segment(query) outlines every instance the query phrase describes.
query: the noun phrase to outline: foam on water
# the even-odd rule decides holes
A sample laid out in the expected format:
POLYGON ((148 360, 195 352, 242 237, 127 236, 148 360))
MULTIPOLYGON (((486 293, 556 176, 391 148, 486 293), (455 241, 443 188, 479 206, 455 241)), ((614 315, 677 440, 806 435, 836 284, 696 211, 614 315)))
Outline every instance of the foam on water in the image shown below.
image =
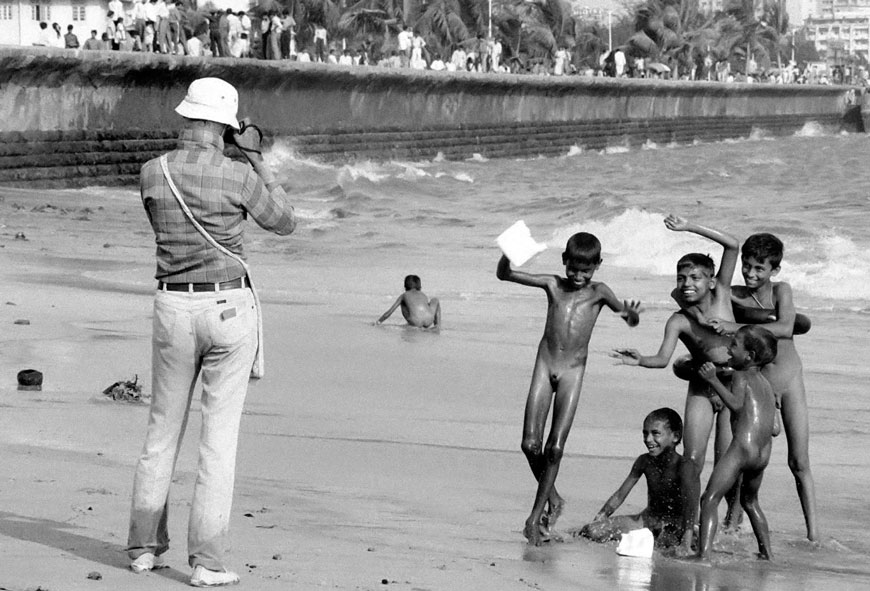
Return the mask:
POLYGON ((568 238, 576 232, 585 231, 596 235, 602 243, 603 255, 607 260, 608 264, 629 269, 636 269, 655 275, 671 275, 675 273, 676 253, 700 252, 709 253, 717 260, 721 256, 722 248, 694 234, 668 231, 663 222, 664 214, 629 208, 615 216, 604 219, 586 219, 581 223, 573 224, 556 229, 547 244, 553 248, 563 248, 568 238))
POLYGON ((626 145, 615 145, 606 147, 601 153, 606 155, 621 154, 627 153, 631 151, 630 147, 626 145))
POLYGON ((317 169, 330 169, 335 168, 327 163, 323 163, 313 158, 307 158, 300 155, 290 140, 282 138, 278 138, 270 148, 263 153, 264 160, 269 167, 274 170, 282 170, 282 171, 300 166, 317 169))
POLYGON ((791 261, 784 260, 780 277, 787 281, 796 289, 816 297, 837 300, 870 300, 870 247, 857 245, 852 239, 840 235, 826 234, 796 243, 794 248, 790 250, 791 261))
POLYGON ((795 133, 795 136, 800 137, 818 137, 826 134, 826 132, 823 126, 817 122, 809 121, 804 124, 802 128, 795 133))
MULTIPOLYGON (((591 232, 601 240, 604 255, 609 265, 642 271, 653 275, 670 276, 675 273, 675 263, 682 254, 693 252, 709 254, 718 262, 724 249, 710 241, 690 233, 669 231, 663 224, 664 214, 630 208, 617 215, 599 219, 590 219, 556 229, 547 243, 552 248, 562 248, 569 237, 577 231, 591 232)), ((870 247, 857 245, 854 240, 837 234, 813 233, 808 237, 780 234, 779 236, 787 246, 787 259, 783 261, 778 279, 789 282, 796 291, 820 299, 850 302, 857 300, 870 300, 870 247)), ((733 282, 741 283, 739 264, 733 282)))
POLYGON ((374 183, 379 183, 391 177, 389 173, 385 171, 382 166, 367 161, 341 167, 338 174, 338 181, 340 182, 345 179, 355 180, 364 179, 374 183))
MULTIPOLYGON (((573 146, 563 158, 447 161, 441 156, 429 161, 356 162, 344 165, 325 164, 299 157, 289 142, 278 140, 267 154, 268 163, 287 179, 284 184, 300 216, 319 230, 351 223, 355 232, 410 245, 435 241, 441 249, 480 248, 516 219, 525 219, 536 237, 560 252, 570 234, 582 230, 593 232, 602 240, 607 265, 624 269, 636 276, 671 277, 678 257, 687 252, 710 253, 718 262, 722 251, 716 244, 692 234, 669 232, 661 220, 670 212, 731 232, 742 240, 751 233, 770 230, 786 244, 786 255, 778 279, 792 283, 799 305, 823 309, 870 310, 870 240, 866 239, 859 215, 867 201, 865 188, 870 180, 855 155, 865 145, 864 136, 828 134, 818 124, 808 124, 793 137, 761 142, 765 135, 756 131, 748 138, 667 149, 652 142, 632 149, 623 144, 592 153, 573 146)), ((299 235, 304 235, 307 225, 301 225, 299 235)), ((733 282, 742 282, 738 271, 733 282)))
POLYGON ((436 179, 445 177, 452 178, 457 181, 471 184, 475 182, 473 177, 467 173, 458 173, 438 172, 433 175, 436 179))

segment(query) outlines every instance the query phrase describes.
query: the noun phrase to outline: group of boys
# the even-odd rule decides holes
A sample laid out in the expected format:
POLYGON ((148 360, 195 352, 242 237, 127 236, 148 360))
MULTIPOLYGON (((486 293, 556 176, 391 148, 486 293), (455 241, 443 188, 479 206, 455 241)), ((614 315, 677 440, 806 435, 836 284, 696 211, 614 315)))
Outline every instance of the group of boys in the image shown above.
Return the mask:
MULTIPOLYGON (((677 554, 709 558, 718 523, 718 506, 723 497, 730 501, 726 524, 735 528, 739 520, 738 498, 756 534, 760 558, 772 559, 768 527, 757 497, 778 424, 776 409, 780 408, 788 445, 789 464, 795 479, 810 541, 817 541, 814 486, 808 459, 808 421, 801 362, 793 343, 796 316, 789 284, 771 281, 779 271, 783 244, 772 234, 754 234, 742 246, 742 270, 746 286, 729 285, 741 252, 739 242, 733 236, 671 215, 664 222, 671 231, 696 233, 724 246, 718 273, 710 256, 694 253, 685 255, 677 262, 677 288, 672 294, 681 308, 668 319, 662 344, 655 355, 645 356, 633 349, 617 349, 613 355, 626 365, 654 368, 666 368, 680 340, 690 353, 684 429, 679 413, 663 407, 647 415, 642 429, 648 453, 638 457, 624 483, 608 500, 590 524, 573 532, 600 541, 615 539, 628 531, 645 527, 651 529, 659 547, 675 546, 677 554), (638 515, 611 517, 643 474, 648 490, 648 507, 638 515), (716 462, 705 491, 701 496, 700 477, 714 420, 716 428, 716 462), (675 448, 683 440, 685 453, 682 457, 675 448), (694 533, 701 506, 697 541, 694 533)), ((617 299, 609 287, 591 278, 602 262, 600 242, 595 236, 582 232, 571 237, 562 256, 566 276, 532 274, 515 270, 505 255, 498 263, 497 278, 543 289, 548 297, 547 321, 538 351, 525 411, 522 448, 538 484, 534 504, 522 533, 534 546, 555 538, 553 527, 565 503, 554 487, 565 445, 577 407, 588 354, 588 343, 597 317, 604 306, 619 314, 631 327, 639 324, 640 302, 617 299), (544 444, 544 430, 551 406, 553 410, 552 426, 544 444)))

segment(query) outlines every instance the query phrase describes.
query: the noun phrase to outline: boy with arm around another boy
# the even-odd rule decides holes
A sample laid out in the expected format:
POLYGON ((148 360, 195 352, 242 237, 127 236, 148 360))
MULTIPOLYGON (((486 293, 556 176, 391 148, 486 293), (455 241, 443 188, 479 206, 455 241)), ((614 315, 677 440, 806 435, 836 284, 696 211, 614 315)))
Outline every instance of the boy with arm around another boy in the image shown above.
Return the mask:
MULTIPOLYGON (((775 359, 762 369, 762 373, 772 385, 781 413, 788 446, 788 464, 793 474, 805 521, 808 541, 819 542, 816 514, 815 488, 809 460, 809 427, 807 403, 801 360, 794 343, 795 311, 791 286, 785 282, 772 280, 779 273, 784 251, 783 242, 770 233, 758 233, 747 237, 741 249, 741 270, 746 286, 732 286, 732 304, 743 308, 772 310, 772 320, 763 325, 778 341, 778 352, 775 359)), ((713 318, 708 322, 721 334, 732 334, 743 325, 720 318, 713 318)))
POLYGON ((524 527, 524 535, 531 544, 538 545, 549 539, 550 531, 561 512, 565 502, 554 488, 567 437, 578 405, 592 330, 603 305, 620 314, 630 327, 639 323, 640 302, 619 301, 606 284, 590 281, 601 263, 601 244, 595 236, 581 231, 569 239, 562 257, 566 276, 531 274, 514 270, 506 256, 502 256, 497 266, 497 278, 543 289, 547 295, 548 307, 545 329, 538 349, 525 411, 522 448, 538 484, 534 505, 524 527), (544 431, 551 404, 553 408, 552 428, 544 446, 544 431))

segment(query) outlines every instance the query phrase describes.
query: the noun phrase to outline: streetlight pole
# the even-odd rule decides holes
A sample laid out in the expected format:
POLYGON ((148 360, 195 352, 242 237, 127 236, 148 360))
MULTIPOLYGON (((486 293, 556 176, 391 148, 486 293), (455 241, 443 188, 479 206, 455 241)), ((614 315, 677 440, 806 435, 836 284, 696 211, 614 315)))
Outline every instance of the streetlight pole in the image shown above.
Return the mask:
POLYGON ((612 51, 612 11, 608 9, 608 51, 612 51))
POLYGON ((488 5, 488 39, 492 39, 492 0, 489 0, 488 5))

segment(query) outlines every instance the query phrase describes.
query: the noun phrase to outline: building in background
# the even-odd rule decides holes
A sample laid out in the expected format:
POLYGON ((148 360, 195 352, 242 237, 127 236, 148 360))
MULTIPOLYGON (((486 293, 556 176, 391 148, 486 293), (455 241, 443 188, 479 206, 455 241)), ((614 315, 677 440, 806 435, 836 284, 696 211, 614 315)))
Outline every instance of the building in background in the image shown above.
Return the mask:
POLYGON ((811 16, 805 22, 807 39, 813 42, 818 52, 825 55, 827 62, 842 63, 859 56, 866 60, 870 58, 870 0, 816 0, 811 16))
POLYGON ((68 25, 73 25, 73 31, 82 43, 89 37, 91 30, 97 30, 100 36, 106 29, 106 2, 99 0, 0 0, 0 45, 34 45, 40 36, 39 22, 46 22, 50 26, 55 22, 60 25, 63 35, 67 32, 68 25))
MULTIPOLYGON (((52 23, 58 23, 65 35, 68 25, 73 25, 73 30, 82 45, 90 36, 90 30, 96 30, 99 38, 106 29, 106 20, 108 0, 0 0, 0 45, 19 45, 30 46, 38 41, 40 34, 39 22, 47 22, 50 28, 52 23)), ((250 0, 199 0, 199 6, 206 9, 212 8, 223 11, 231 7, 234 11, 248 10, 251 4, 250 0)), ((133 6, 132 0, 123 0, 125 10, 130 14, 133 6)))

